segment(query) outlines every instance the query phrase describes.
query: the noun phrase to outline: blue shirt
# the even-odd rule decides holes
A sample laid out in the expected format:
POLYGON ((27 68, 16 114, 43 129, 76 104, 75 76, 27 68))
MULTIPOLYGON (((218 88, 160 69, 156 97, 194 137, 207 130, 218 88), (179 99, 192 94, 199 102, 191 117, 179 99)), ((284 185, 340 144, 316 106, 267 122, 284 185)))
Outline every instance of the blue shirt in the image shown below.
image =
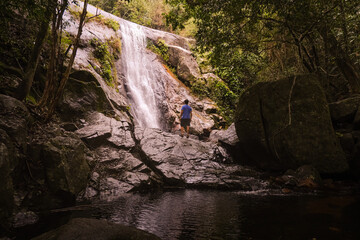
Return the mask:
POLYGON ((183 105, 181 109, 183 111, 182 118, 183 119, 190 119, 190 113, 192 112, 192 108, 188 105, 183 105))

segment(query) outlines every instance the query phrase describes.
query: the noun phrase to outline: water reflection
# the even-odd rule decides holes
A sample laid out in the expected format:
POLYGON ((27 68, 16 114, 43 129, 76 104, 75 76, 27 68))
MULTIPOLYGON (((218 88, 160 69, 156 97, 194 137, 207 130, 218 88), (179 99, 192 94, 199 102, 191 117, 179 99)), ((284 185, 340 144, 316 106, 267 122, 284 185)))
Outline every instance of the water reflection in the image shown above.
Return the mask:
POLYGON ((112 203, 102 207, 93 217, 104 218, 113 222, 134 226, 155 234, 164 240, 179 239, 360 239, 359 228, 360 203, 358 197, 350 196, 327 197, 313 196, 284 196, 245 195, 241 193, 209 191, 185 190, 158 194, 150 194, 146 195, 136 194, 127 195, 112 203))

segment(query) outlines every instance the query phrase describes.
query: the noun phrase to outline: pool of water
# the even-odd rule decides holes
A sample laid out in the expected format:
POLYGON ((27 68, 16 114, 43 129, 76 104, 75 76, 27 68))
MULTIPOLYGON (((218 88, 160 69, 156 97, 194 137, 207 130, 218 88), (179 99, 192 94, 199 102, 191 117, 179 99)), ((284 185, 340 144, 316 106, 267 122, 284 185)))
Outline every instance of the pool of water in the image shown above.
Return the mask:
POLYGON ((126 194, 111 202, 100 202, 94 203, 86 211, 74 211, 71 217, 89 217, 108 220, 112 222, 128 225, 153 233, 164 240, 181 239, 294 239, 360 239, 360 196, 348 195, 313 195, 296 194, 292 195, 256 193, 209 191, 199 190, 179 190, 167 192, 148 194, 126 194))

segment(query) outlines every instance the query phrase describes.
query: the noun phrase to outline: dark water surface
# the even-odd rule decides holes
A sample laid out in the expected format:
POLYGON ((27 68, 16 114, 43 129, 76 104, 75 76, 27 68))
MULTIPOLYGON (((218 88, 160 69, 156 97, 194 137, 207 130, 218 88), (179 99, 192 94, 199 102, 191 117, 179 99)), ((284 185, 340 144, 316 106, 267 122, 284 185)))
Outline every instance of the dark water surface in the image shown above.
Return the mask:
POLYGON ((165 240, 178 239, 291 239, 360 239, 360 197, 341 195, 333 196, 299 195, 281 195, 261 193, 251 193, 192 190, 181 190, 154 194, 127 194, 114 201, 106 203, 95 203, 93 207, 85 211, 74 212, 71 217, 88 217, 106 219, 112 222, 128 225, 153 233, 165 240))

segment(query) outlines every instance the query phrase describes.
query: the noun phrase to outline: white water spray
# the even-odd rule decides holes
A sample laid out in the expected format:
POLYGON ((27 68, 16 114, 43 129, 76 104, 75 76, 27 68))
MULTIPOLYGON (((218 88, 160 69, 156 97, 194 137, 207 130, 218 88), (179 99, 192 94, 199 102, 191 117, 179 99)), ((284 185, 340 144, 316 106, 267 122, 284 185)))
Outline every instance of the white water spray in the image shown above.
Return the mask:
POLYGON ((154 90, 157 86, 152 74, 151 61, 148 60, 146 56, 146 45, 147 47, 146 37, 143 31, 143 27, 134 23, 124 20, 119 21, 121 25, 122 45, 122 60, 126 84, 126 90, 132 103, 131 108, 137 122, 142 127, 160 128, 158 107, 156 101, 154 90))

